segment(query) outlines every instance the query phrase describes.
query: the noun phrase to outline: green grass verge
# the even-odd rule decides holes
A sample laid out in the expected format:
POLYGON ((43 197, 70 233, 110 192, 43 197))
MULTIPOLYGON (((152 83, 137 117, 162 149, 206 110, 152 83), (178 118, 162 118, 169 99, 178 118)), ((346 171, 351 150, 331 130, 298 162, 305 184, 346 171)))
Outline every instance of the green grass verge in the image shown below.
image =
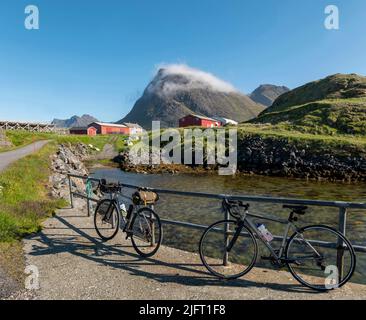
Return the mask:
POLYGON ((337 134, 353 134, 366 136, 366 98, 352 98, 348 99, 328 99, 306 103, 306 104, 291 106, 284 108, 277 107, 262 114, 257 118, 249 122, 256 123, 269 123, 273 125, 292 125, 292 127, 302 131, 317 134, 326 134, 330 135, 337 134))
POLYGON ((19 239, 31 233, 38 232, 41 228, 41 222, 48 217, 58 208, 66 205, 65 200, 55 200, 50 198, 47 193, 47 188, 48 178, 50 174, 50 155, 55 152, 56 148, 55 143, 50 143, 35 154, 30 155, 14 163, 5 171, 0 174, 0 184, 1 188, 0 197, 0 242, 10 242, 19 239))
POLYGON ((353 147, 357 149, 361 152, 366 152, 366 136, 360 135, 334 134, 317 134, 310 132, 303 131, 302 128, 286 124, 273 125, 253 124, 241 124, 238 128, 238 141, 247 134, 258 135, 263 137, 284 138, 291 142, 308 143, 312 145, 316 145, 320 147, 327 148, 327 147, 334 148, 334 153, 340 152, 345 147, 353 147))
POLYGON ((117 152, 121 152, 125 150, 127 148, 125 144, 125 139, 128 139, 128 136, 118 136, 116 140, 115 138, 114 145, 114 147, 117 152))
POLYGON ((83 135, 61 135, 50 133, 41 133, 22 131, 12 131, 8 130, 10 131, 6 131, 6 136, 9 141, 14 145, 10 148, 0 148, 0 152, 12 150, 32 143, 36 141, 43 140, 52 140, 58 143, 68 143, 72 144, 83 143, 88 145, 90 144, 102 150, 105 144, 111 141, 111 136, 107 135, 98 135, 94 137, 83 135))

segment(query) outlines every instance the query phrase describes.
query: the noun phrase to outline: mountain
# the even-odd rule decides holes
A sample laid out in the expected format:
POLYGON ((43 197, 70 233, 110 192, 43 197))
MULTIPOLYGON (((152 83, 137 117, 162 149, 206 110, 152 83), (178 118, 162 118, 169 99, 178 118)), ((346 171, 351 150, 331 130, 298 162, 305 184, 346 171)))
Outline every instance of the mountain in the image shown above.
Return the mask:
POLYGON ((263 84, 265 85, 261 85, 250 94, 250 98, 254 101, 267 107, 271 106, 275 100, 276 99, 281 95, 291 90, 285 86, 279 86, 268 84, 263 84))
POLYGON ((286 93, 277 98, 271 106, 265 110, 255 119, 251 122, 258 123, 264 123, 279 124, 284 123, 294 125, 304 129, 309 128, 328 133, 366 134, 366 77, 355 74, 335 74, 320 80, 309 83, 286 93))
POLYGON ((129 122, 138 123, 146 129, 150 129, 152 120, 160 120, 162 127, 176 127, 180 118, 192 113, 210 117, 217 116, 232 119, 236 121, 245 121, 255 117, 265 108, 256 103, 247 96, 239 92, 229 84, 208 73, 182 65, 171 65, 159 70, 154 78, 147 87, 142 96, 136 103, 128 115, 118 122, 129 122))
POLYGON ((51 122, 57 127, 63 128, 80 127, 87 127, 90 123, 99 121, 97 119, 89 115, 85 114, 84 115, 80 117, 75 115, 68 119, 63 120, 57 119, 55 119, 51 122))

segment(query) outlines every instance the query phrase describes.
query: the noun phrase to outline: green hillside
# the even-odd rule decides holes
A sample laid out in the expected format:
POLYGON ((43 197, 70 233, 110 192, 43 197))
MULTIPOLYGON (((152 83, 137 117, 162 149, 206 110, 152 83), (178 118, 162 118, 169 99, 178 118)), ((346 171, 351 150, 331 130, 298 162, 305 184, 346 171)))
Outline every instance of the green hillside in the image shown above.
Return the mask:
POLYGON ((318 81, 312 82, 282 95, 273 104, 256 118, 250 122, 255 123, 268 123, 278 125, 291 125, 297 130, 316 133, 332 134, 333 133, 366 135, 366 77, 360 76, 354 74, 348 75, 337 74, 318 81))

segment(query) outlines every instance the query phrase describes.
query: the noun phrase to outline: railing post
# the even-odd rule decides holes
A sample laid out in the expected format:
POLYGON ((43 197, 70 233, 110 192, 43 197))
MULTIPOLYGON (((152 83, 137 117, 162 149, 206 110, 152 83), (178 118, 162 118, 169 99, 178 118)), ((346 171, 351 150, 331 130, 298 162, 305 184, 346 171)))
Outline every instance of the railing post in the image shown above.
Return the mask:
POLYGON ((89 218, 90 216, 90 201, 88 196, 87 201, 87 212, 89 218))
MULTIPOLYGON (((343 277, 344 267, 344 250, 345 252, 344 244, 343 240, 339 238, 338 240, 337 247, 337 265, 339 278, 339 282, 341 282, 343 277)), ((342 208, 339 208, 339 220, 338 229, 341 234, 346 235, 347 212, 347 209, 344 207, 340 207, 342 208)))
MULTIPOLYGON (((228 266, 229 260, 229 253, 226 251, 229 244, 229 224, 227 223, 225 224, 224 239, 224 249, 225 251, 223 259, 223 264, 224 266, 228 266)), ((230 215, 228 211, 229 210, 225 210, 225 220, 229 221, 228 220, 230 219, 230 215)))
POLYGON ((69 174, 68 177, 69 186, 70 198, 70 202, 71 208, 74 208, 73 201, 73 196, 72 189, 71 178, 69 174))
POLYGON ((92 192, 92 188, 90 180, 88 179, 86 183, 86 187, 87 203, 87 209, 88 217, 90 217, 90 199, 92 192))

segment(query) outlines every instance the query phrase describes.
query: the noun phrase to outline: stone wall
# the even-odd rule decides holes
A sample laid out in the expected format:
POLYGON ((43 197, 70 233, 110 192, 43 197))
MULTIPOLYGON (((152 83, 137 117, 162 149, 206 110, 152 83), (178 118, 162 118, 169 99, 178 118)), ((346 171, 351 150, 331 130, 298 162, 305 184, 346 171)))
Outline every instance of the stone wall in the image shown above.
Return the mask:
POLYGON ((238 143, 238 169, 242 172, 266 175, 290 177, 309 179, 336 181, 366 181, 366 155, 360 150, 355 147, 348 145, 334 147, 325 145, 320 142, 313 143, 297 142, 291 141, 286 138, 263 138, 259 136, 247 136, 243 139, 240 139, 238 143))
MULTIPOLYGON (((69 183, 67 175, 68 173, 85 176, 88 175, 88 171, 83 162, 85 160, 89 157, 89 149, 85 144, 69 145, 62 144, 58 148, 57 153, 51 156, 51 163, 52 173, 49 178, 49 182, 51 187, 50 194, 55 198, 62 198, 69 201, 70 197, 69 192, 69 183)), ((84 181, 80 179, 72 179, 72 183, 74 191, 85 194, 86 190, 86 186, 84 181)), ((75 198, 74 205, 77 207, 81 207, 86 206, 86 200, 75 198)))

